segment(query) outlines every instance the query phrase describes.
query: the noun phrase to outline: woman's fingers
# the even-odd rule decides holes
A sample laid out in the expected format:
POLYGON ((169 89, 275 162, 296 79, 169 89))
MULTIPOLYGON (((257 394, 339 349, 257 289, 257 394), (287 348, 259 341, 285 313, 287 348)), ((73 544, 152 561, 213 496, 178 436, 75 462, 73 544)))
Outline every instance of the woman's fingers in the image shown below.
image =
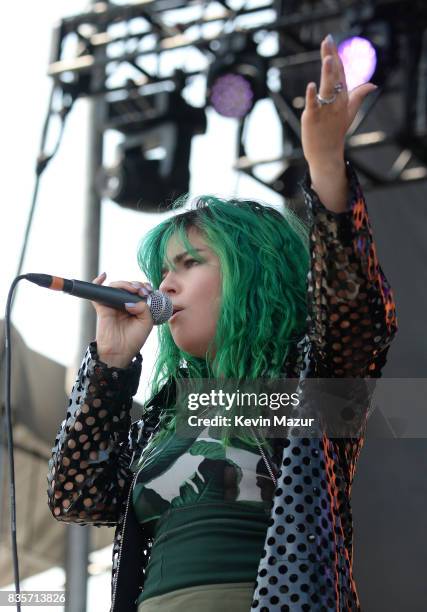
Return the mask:
POLYGON ((345 90, 347 90, 346 76, 343 63, 339 54, 338 49, 331 36, 331 40, 328 43, 331 54, 333 55, 336 61, 337 71, 339 80, 344 86, 345 90))
POLYGON ((132 285, 137 288, 138 293, 143 296, 147 296, 151 293, 153 292, 153 286, 148 282, 132 281, 132 285))
POLYGON ((317 87, 315 82, 311 82, 307 84, 306 93, 306 100, 305 107, 308 111, 312 111, 312 112, 317 110, 319 106, 316 97, 317 91, 317 87))
POLYGON ((353 121, 365 97, 370 93, 371 93, 379 88, 372 83, 366 83, 357 87, 350 92, 349 97, 348 111, 350 123, 353 121))
POLYGON ((146 302, 142 301, 138 301, 140 302, 132 303, 125 303, 125 306, 128 313, 133 315, 137 317, 144 315, 144 319, 147 315, 147 312, 151 314, 146 302))
POLYGON ((324 98, 328 98, 332 96, 333 92, 332 59, 332 55, 327 55, 322 59, 321 74, 319 89, 319 95, 324 98))
POLYGON ((100 285, 105 281, 106 277, 107 276, 105 272, 103 272, 93 279, 92 283, 100 285))
MULTIPOLYGON (((105 272, 103 272, 93 279, 92 283, 99 285, 102 285, 105 280, 107 276, 105 272)), ((91 303, 97 313, 98 313, 98 310, 99 306, 95 301, 91 300, 91 303)))
POLYGON ((137 293, 141 292, 147 295, 152 291, 151 285, 148 283, 143 283, 139 281, 114 281, 109 284, 110 287, 122 289, 128 291, 132 293, 137 293))
POLYGON ((323 60, 322 64, 321 73, 321 78, 320 82, 319 93, 321 97, 326 99, 330 98, 335 94, 334 89, 339 80, 338 72, 336 66, 336 62, 333 55, 327 55, 323 60))
POLYGON ((141 300, 141 301, 134 303, 125 303, 125 307, 128 314, 132 315, 144 326, 148 324, 153 325, 153 320, 151 312, 146 302, 141 300))
MULTIPOLYGON (((144 295, 147 295, 153 291, 153 288, 150 282, 132 281, 114 281, 109 284, 110 288, 111 287, 123 289, 127 290, 133 293, 139 292, 144 295)), ((92 280, 94 284, 102 285, 105 280, 107 275, 104 271, 92 280)))
POLYGON ((335 59, 336 57, 336 62, 338 73, 338 77, 339 81, 343 84, 345 92, 346 90, 347 92, 347 85, 345 72, 343 63, 339 54, 336 46, 334 42, 332 46, 333 48, 333 52, 335 59))
POLYGON ((346 101, 346 85, 345 74, 343 66, 333 39, 327 36, 322 42, 321 47, 321 56, 322 60, 321 79, 319 90, 320 96, 327 99, 330 98, 336 94, 334 90, 335 86, 340 83, 345 88, 337 95, 342 101, 346 101))
POLYGON ((322 41, 320 51, 322 60, 321 75, 319 90, 319 96, 327 100, 332 100, 330 104, 322 107, 317 99, 310 83, 306 93, 306 106, 313 111, 317 108, 322 110, 324 116, 326 108, 329 112, 329 116, 337 113, 345 119, 345 127, 346 131, 354 119, 365 97, 377 88, 373 83, 366 83, 356 88, 348 94, 344 66, 332 37, 329 35, 322 41), (342 87, 341 92, 336 89, 338 85, 342 87))
POLYGON ((355 89, 349 94, 347 88, 344 67, 332 37, 328 36, 322 41, 320 52, 322 62, 320 80, 317 96, 315 83, 309 83, 306 88, 305 108, 301 118, 301 137, 304 156, 310 166, 318 169, 325 165, 330 157, 334 159, 343 155, 345 144, 345 136, 354 119, 366 95, 377 88, 372 84, 365 84, 355 89))
MULTIPOLYGON (((144 298, 154 291, 151 283, 138 281, 125 281, 121 280, 112 282, 107 286, 127 291, 133 294, 137 294, 144 298)), ((131 305, 127 310, 128 314, 133 314, 137 316, 143 314, 145 309, 144 310, 145 301, 137 302, 138 308, 134 309, 131 305)), ((91 282, 98 285, 102 285, 106 278, 106 274, 104 271, 91 282)), ((94 301, 90 301, 96 310, 104 309, 113 310, 112 308, 98 303, 94 301)))

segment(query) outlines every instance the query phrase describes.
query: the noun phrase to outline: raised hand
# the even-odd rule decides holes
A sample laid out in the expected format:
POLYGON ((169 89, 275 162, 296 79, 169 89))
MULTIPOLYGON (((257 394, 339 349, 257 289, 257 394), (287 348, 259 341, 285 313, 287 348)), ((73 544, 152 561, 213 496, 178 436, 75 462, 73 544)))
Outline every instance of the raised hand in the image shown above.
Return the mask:
POLYGON ((345 137, 365 96, 377 88, 371 83, 363 84, 348 93, 343 65, 332 37, 328 35, 322 42, 321 47, 322 66, 319 93, 315 83, 308 83, 306 91, 306 104, 301 120, 301 139, 305 158, 309 165, 312 186, 326 208, 337 213, 343 212, 347 209, 348 186, 344 157, 345 137))

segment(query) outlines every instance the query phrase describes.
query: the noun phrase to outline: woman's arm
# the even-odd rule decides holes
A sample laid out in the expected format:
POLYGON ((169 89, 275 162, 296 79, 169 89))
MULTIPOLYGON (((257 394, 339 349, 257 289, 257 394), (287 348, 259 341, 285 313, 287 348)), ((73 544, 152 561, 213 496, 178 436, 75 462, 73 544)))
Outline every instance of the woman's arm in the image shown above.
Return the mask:
POLYGON ((128 443, 132 397, 136 392, 140 376, 142 359, 139 354, 127 368, 109 367, 98 359, 96 343, 92 343, 87 350, 71 393, 66 417, 59 430, 49 463, 48 486, 48 504, 55 518, 64 522, 93 523, 100 525, 114 525, 117 521, 119 509, 127 492, 132 477, 129 468, 131 452, 128 443))
POLYGON ((328 36, 321 44, 322 69, 318 96, 315 82, 307 86, 305 109, 302 116, 302 141, 305 157, 309 166, 309 174, 303 186, 311 217, 310 245, 311 251, 311 269, 308 282, 309 334, 316 371, 311 375, 329 377, 362 376, 378 376, 385 359, 387 348, 397 329, 394 300, 390 287, 379 265, 365 201, 356 176, 349 164, 344 161, 345 137, 365 97, 376 88, 368 82, 348 93, 343 65, 332 38, 328 36))
POLYGON ((303 186, 311 218, 310 242, 311 258, 311 269, 308 281, 309 335, 314 354, 314 361, 318 370, 315 375, 324 377, 377 376, 385 360, 387 349, 397 329, 397 324, 393 294, 378 261, 365 201, 356 176, 351 166, 346 164, 346 175, 349 186, 345 212, 335 213, 325 207, 311 186, 312 180, 307 176, 303 186))

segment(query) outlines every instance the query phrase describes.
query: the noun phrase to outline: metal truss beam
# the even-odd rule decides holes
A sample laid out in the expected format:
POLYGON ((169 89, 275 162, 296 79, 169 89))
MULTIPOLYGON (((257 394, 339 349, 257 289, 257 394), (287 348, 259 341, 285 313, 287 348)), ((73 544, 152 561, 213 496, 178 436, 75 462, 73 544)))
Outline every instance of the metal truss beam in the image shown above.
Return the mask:
MULTIPOLYGON (((181 88, 194 77, 205 73, 215 57, 218 46, 241 31, 259 41, 268 34, 276 33, 279 41, 278 53, 265 58, 269 69, 275 69, 281 76, 288 71, 304 69, 319 60, 318 46, 321 39, 329 31, 351 30, 358 19, 365 23, 379 15, 393 22, 403 50, 400 63, 391 69, 378 94, 371 95, 365 102, 348 135, 346 153, 360 172, 365 189, 411 183, 427 178, 427 120, 425 116, 427 105, 427 7, 419 0, 367 0, 360 2, 353 0, 268 0, 242 4, 237 10, 233 2, 222 2, 170 0, 145 0, 123 5, 96 3, 91 11, 63 19, 56 30, 53 44, 49 74, 61 88, 75 96, 100 96, 117 105, 118 99, 125 112, 139 113, 144 121, 141 100, 156 92, 181 88), (199 61, 192 71, 188 69, 190 62, 183 63, 177 71, 167 73, 161 69, 163 55, 179 50, 185 53, 198 53, 199 61), (401 121, 387 125, 380 121, 378 127, 366 126, 380 111, 385 100, 401 107, 401 121), (374 151, 380 158, 387 149, 388 168, 381 169, 358 158, 358 152, 374 151), (120 82, 113 78, 125 67, 133 76, 120 82), (70 37, 75 40, 75 53, 70 56, 65 53, 70 37), (101 71, 108 75, 101 81, 93 77, 101 71), (136 19, 140 29, 135 28, 136 19)), ((284 167, 303 162, 300 135, 301 102, 296 107, 282 86, 280 91, 268 89, 268 94, 282 124, 286 154, 275 160, 248 160, 243 139, 244 129, 239 130, 239 148, 241 155, 234 167, 276 191, 275 182, 267 183, 256 175, 257 166, 280 160, 284 167)))

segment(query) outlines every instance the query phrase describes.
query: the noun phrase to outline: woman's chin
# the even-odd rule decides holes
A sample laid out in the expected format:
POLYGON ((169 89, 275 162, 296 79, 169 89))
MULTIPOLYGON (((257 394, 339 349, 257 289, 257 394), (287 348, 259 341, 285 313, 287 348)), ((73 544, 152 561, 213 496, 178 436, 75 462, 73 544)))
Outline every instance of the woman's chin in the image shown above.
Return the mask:
POLYGON ((203 358, 206 356, 206 352, 207 348, 199 344, 201 343, 194 342, 194 343, 188 340, 188 337, 180 341, 180 338, 174 336, 174 341, 178 348, 186 353, 198 358, 203 358))

